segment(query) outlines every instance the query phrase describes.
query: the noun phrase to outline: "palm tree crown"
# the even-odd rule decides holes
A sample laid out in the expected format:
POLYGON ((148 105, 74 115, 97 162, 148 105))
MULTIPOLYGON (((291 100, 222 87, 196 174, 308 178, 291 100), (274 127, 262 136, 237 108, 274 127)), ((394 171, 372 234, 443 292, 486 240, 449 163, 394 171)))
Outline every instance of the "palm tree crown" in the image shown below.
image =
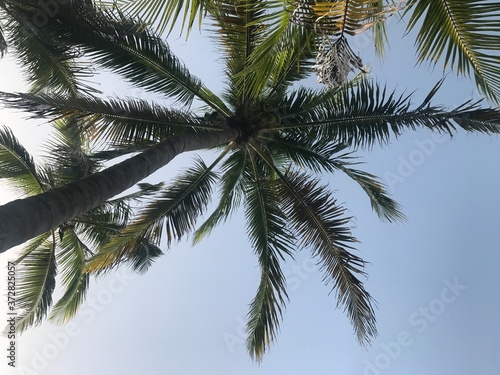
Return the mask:
MULTIPOLYGON (((335 84, 319 90, 297 87, 297 83, 314 72, 318 47, 324 42, 324 34, 297 21, 293 9, 274 12, 268 1, 251 1, 198 2, 208 13, 214 38, 222 52, 226 77, 220 96, 210 90, 175 57, 166 43, 147 28, 119 12, 98 10, 89 0, 71 3, 45 25, 41 39, 47 45, 69 45, 101 67, 110 69, 138 87, 175 100, 181 109, 174 109, 136 99, 105 99, 87 94, 1 94, 4 102, 40 117, 76 119, 82 134, 95 141, 104 140, 123 153, 145 149, 172 139, 201 138, 216 134, 227 134, 229 139, 202 146, 219 150, 217 158, 208 165, 199 159, 169 185, 161 190, 139 213, 133 222, 99 249, 86 266, 87 272, 104 272, 137 255, 133 249, 145 239, 151 239, 157 247, 163 239, 168 245, 190 233, 199 241, 240 207, 244 210, 248 237, 258 259, 261 273, 256 295, 250 305, 247 328, 249 353, 259 361, 275 337, 287 299, 286 282, 281 266, 299 250, 308 249, 321 266, 326 281, 336 292, 339 307, 346 311, 359 341, 366 345, 376 333, 373 301, 360 279, 364 276, 364 261, 353 252, 356 241, 350 230, 350 218, 336 201, 330 187, 321 183, 321 174, 342 171, 357 182, 367 194, 374 210, 385 221, 402 221, 404 216, 376 177, 355 168, 356 162, 352 154, 357 148, 383 144, 404 131, 424 127, 440 132, 453 133, 457 126, 472 132, 499 133, 500 113, 468 102, 450 111, 431 103, 440 82, 418 106, 410 106, 411 96, 399 95, 362 78, 345 85, 345 70, 335 84), (215 208, 198 227, 197 221, 206 211, 217 188, 220 194, 215 208), (201 112, 192 110, 191 105, 195 99, 203 105, 201 112)), ((374 6, 366 13, 352 14, 364 21, 351 24, 362 29, 376 25, 375 18, 385 11, 374 6)), ((345 33, 341 31, 336 48, 345 52, 343 57, 352 61, 345 33)), ((34 10, 24 6, 20 11, 29 19, 34 10)))

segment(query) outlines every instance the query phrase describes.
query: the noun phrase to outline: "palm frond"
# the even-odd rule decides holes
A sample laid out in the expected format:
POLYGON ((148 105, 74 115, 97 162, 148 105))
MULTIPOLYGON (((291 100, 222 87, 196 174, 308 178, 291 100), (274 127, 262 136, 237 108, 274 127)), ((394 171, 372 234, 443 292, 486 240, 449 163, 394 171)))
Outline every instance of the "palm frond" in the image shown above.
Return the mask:
POLYGON ((328 100, 319 100, 309 107, 309 111, 300 113, 297 117, 293 116, 287 118, 288 123, 282 128, 310 128, 310 132, 315 127, 322 128, 317 132, 322 132, 335 142, 355 146, 371 146, 376 142, 385 143, 389 138, 392 130, 399 136, 399 127, 405 120, 409 122, 415 117, 408 114, 410 102, 409 96, 398 96, 393 92, 388 94, 385 88, 381 88, 376 84, 364 80, 355 87, 348 85, 336 91, 334 96, 330 96, 328 100))
POLYGON ((382 52, 386 39, 385 28, 381 26, 373 27, 382 23, 385 18, 400 8, 394 4, 384 6, 382 0, 337 2, 325 1, 306 1, 285 4, 281 1, 267 1, 266 9, 272 9, 254 21, 255 24, 264 25, 268 28, 249 58, 249 69, 254 69, 254 77, 250 76, 251 96, 256 99, 266 86, 275 87, 279 84, 290 83, 302 78, 310 73, 312 68, 317 72, 319 81, 333 87, 345 83, 349 72, 355 68, 364 71, 361 59, 353 54, 345 35, 355 35, 372 28, 375 32, 375 43, 377 51, 382 52), (312 61, 316 54, 316 62, 312 61))
POLYGON ((497 109, 480 108, 478 103, 467 102, 451 110, 429 104, 431 100, 443 82, 441 81, 434 87, 420 105, 410 110, 411 95, 403 96, 397 96, 395 92, 388 93, 385 88, 380 87, 367 81, 362 81, 355 88, 347 87, 339 91, 337 98, 333 98, 328 103, 323 101, 313 110, 308 113, 302 113, 296 120, 292 115, 287 119, 287 123, 273 129, 280 132, 285 129, 304 128, 317 129, 317 137, 325 137, 333 141, 356 147, 371 147, 376 143, 385 144, 394 136, 399 136, 404 130, 414 130, 420 127, 450 134, 455 133, 457 126, 469 131, 491 134, 500 133, 500 113, 497 109))
POLYGON ((215 164, 208 167, 201 160, 197 160, 193 167, 188 169, 168 187, 164 189, 155 199, 150 201, 146 207, 140 211, 138 218, 128 226, 117 236, 111 239, 109 243, 100 250, 88 265, 88 272, 105 272, 127 260, 137 246, 143 246, 142 240, 146 239, 157 246, 160 244, 163 231, 166 235, 167 247, 175 240, 180 240, 184 235, 193 230, 197 219, 204 211, 211 199, 212 190, 217 176, 212 170, 215 164))
POLYGON ((19 191, 24 194, 31 195, 41 193, 48 188, 48 181, 45 180, 42 170, 37 167, 32 157, 26 149, 21 144, 9 128, 4 126, 0 128, 0 178, 8 182, 9 186, 19 191))
POLYGON ((5 36, 5 32, 1 24, 0 25, 0 58, 1 58, 6 54, 7 50, 7 42, 5 36))
POLYGON ((247 25, 247 19, 251 18, 254 11, 250 8, 243 6, 237 6, 230 2, 222 2, 212 9, 210 16, 210 30, 215 43, 221 51, 224 60, 226 75, 227 87, 223 96, 227 102, 231 103, 244 102, 247 90, 247 86, 245 82, 239 85, 235 83, 234 77, 245 68, 248 56, 254 46, 255 28, 247 25))
MULTIPOLYGON (((48 145, 46 147, 49 154, 57 152, 58 147, 71 145, 69 146, 86 154, 90 153, 90 145, 88 139, 85 139, 77 127, 70 121, 74 120, 70 118, 68 119, 63 117, 55 119, 52 123, 53 127, 53 134, 48 141, 48 145), (52 153, 51 147, 55 147, 52 153)), ((38 102, 39 105, 48 104, 43 102, 38 102)), ((36 94, 31 97, 36 99, 36 94)), ((30 96, 28 95, 26 99, 28 101, 30 96)), ((56 96, 56 98, 62 98, 62 96, 56 96)))
POLYGON ((259 98, 267 90, 272 90, 281 85, 287 85, 310 74, 310 69, 313 65, 313 52, 317 43, 314 33, 293 23, 289 6, 284 6, 282 1, 273 0, 264 2, 266 11, 251 20, 248 26, 258 26, 261 30, 248 58, 245 69, 235 76, 237 84, 240 88, 244 83, 249 98, 259 98))
POLYGON ((184 134, 195 131, 196 128, 209 129, 220 128, 220 124, 210 123, 203 118, 197 117, 185 111, 166 108, 157 104, 138 99, 121 100, 112 98, 105 100, 100 98, 87 96, 69 97, 56 94, 45 94, 33 95, 20 93, 16 94, 0 92, 0 100, 9 105, 10 107, 28 112, 32 118, 47 118, 57 119, 63 117, 67 118, 67 131, 71 131, 76 134, 81 132, 94 141, 101 140, 119 145, 148 145, 154 142, 159 142, 174 134, 184 134))
POLYGON ((330 192, 318 185, 318 181, 305 174, 290 172, 285 175, 281 174, 277 184, 278 192, 282 208, 300 238, 300 246, 312 249, 314 257, 318 259, 325 276, 325 281, 333 284, 332 290, 336 291, 338 305, 346 311, 361 344, 368 344, 372 337, 376 335, 375 317, 370 294, 366 290, 357 275, 364 276, 364 270, 365 262, 359 257, 349 252, 352 243, 357 242, 346 225, 350 220, 345 214, 345 210, 337 205, 330 192))
POLYGON ((132 218, 135 211, 134 207, 141 203, 146 199, 151 198, 161 190, 163 183, 153 185, 151 184, 143 183, 138 185, 139 190, 129 194, 104 202, 94 209, 86 213, 75 218, 74 222, 77 230, 81 232, 85 237, 89 244, 98 249, 106 244, 111 238, 117 236, 125 228, 132 218))
MULTIPOLYGON (((48 89, 72 95, 82 92, 91 93, 96 93, 99 91, 86 83, 93 74, 89 64, 81 61, 77 63, 74 58, 79 56, 79 51, 73 44, 62 41, 57 31, 38 28, 40 22, 30 22, 35 19, 34 14, 40 17, 40 6, 38 1, 32 0, 24 1, 8 1, 3 8, 3 13, 7 22, 5 31, 7 36, 7 41, 10 49, 14 50, 27 77, 27 81, 31 84, 30 92, 48 91, 48 89), (30 18, 27 13, 32 15, 30 18)), ((60 14, 67 5, 57 4, 60 14)))
MULTIPOLYGON (((291 40, 296 37, 300 39, 295 45, 302 45, 301 51, 305 54, 306 47, 302 42, 300 29, 292 27, 294 34, 283 36, 282 33, 290 33, 290 30, 282 30, 274 24, 275 20, 269 14, 270 10, 275 17, 287 17, 287 13, 282 10, 282 2, 273 0, 271 1, 257 0, 242 2, 221 2, 209 9, 210 16, 213 20, 212 28, 217 44, 221 47, 226 68, 229 88, 224 96, 228 102, 237 103, 244 103, 250 98, 258 98, 265 90, 267 95, 293 82, 310 74, 306 67, 310 66, 299 58, 302 54, 297 54, 282 46, 284 40, 291 40), (272 29, 276 34, 274 39, 269 37, 272 29), (279 50, 282 55, 281 57, 276 56, 279 50), (269 58, 275 62, 268 62, 269 58), (268 43, 261 47, 262 43, 268 43)), ((313 57, 309 50, 309 57, 313 57)), ((288 24, 285 19, 284 24, 288 24)))
POLYGON ((346 152, 346 146, 341 144, 337 144, 326 139, 317 139, 309 135, 308 132, 291 132, 268 139, 268 147, 282 158, 287 165, 293 164, 310 170, 315 173, 342 171, 359 184, 369 197, 372 207, 379 217, 383 220, 399 222, 405 221, 405 216, 400 210, 399 204, 391 198, 389 196, 383 185, 376 176, 366 172, 352 168, 351 166, 358 163, 352 155, 352 152, 346 152))
POLYGON ((285 133, 273 134, 269 137, 263 136, 260 137, 268 142, 268 147, 274 155, 278 155, 288 166, 291 163, 310 170, 315 173, 328 172, 333 172, 338 169, 334 160, 344 155, 339 153, 345 152, 346 146, 342 144, 337 144, 326 139, 317 139, 312 136, 306 131, 301 132, 292 130, 285 133))
POLYGON ((87 247, 75 233, 71 230, 65 233, 60 249, 56 255, 58 266, 61 270, 61 280, 64 290, 62 297, 56 302, 49 315, 49 320, 61 324, 65 323, 74 317, 85 298, 89 283, 89 275, 84 272, 86 255, 91 252, 87 247))
POLYGON ((248 233, 252 247, 258 257, 261 270, 261 278, 256 296, 251 302, 247 326, 247 348, 252 358, 260 361, 271 342, 275 339, 285 304, 288 297, 286 291, 286 281, 280 266, 280 260, 284 260, 286 256, 292 256, 293 240, 287 229, 287 222, 279 206, 275 193, 271 187, 272 183, 269 174, 265 174, 256 161, 254 156, 250 156, 252 168, 251 177, 253 181, 248 184, 245 197, 245 213, 248 233))
POLYGON ((320 45, 316 57, 316 62, 313 68, 317 75, 317 81, 324 84, 328 87, 333 88, 340 87, 349 82, 348 77, 351 72, 359 70, 362 73, 367 73, 369 70, 365 68, 361 59, 351 48, 344 35, 332 41, 325 38, 320 45))
POLYGON ((132 214, 132 208, 128 207, 120 210, 116 209, 116 207, 112 207, 108 204, 103 204, 97 208, 75 218, 71 222, 77 232, 81 234, 92 248, 98 249, 113 237, 117 235, 125 228, 127 223, 126 219, 132 214))
MULTIPOLYGON (((326 88, 320 90, 302 87, 297 88, 299 89, 289 89, 282 99, 280 111, 281 111, 281 119, 283 123, 296 122, 302 121, 307 122, 311 120, 311 118, 316 118, 320 116, 324 107, 330 106, 332 102, 339 101, 347 87, 335 88, 326 88)), ((349 88, 353 88, 360 80, 349 83, 349 88)))
POLYGON ((169 34, 180 21, 180 29, 181 35, 185 28, 187 36, 198 18, 198 26, 201 27, 202 16, 206 10, 207 6, 214 2, 211 0, 187 0, 189 1, 179 0, 166 1, 160 0, 118 0, 113 2, 106 1, 102 1, 103 3, 114 6, 118 5, 123 11, 139 17, 153 27, 158 34, 162 34, 168 27, 169 34))
POLYGON ((244 195, 245 191, 245 181, 244 174, 248 161, 246 152, 235 152, 225 160, 221 165, 220 192, 220 199, 218 204, 212 213, 196 230, 193 234, 193 245, 199 242, 205 237, 209 235, 212 231, 221 221, 225 221, 239 206, 244 195))
POLYGON ((166 43, 147 29, 142 22, 137 22, 124 18, 122 14, 110 12, 100 12, 90 6, 82 6, 78 8, 79 13, 84 13, 84 16, 76 19, 78 26, 71 29, 73 37, 76 43, 80 43, 82 49, 93 57, 93 61, 105 68, 111 69, 139 87, 173 98, 184 104, 189 105, 193 99, 197 98, 216 111, 222 114, 229 115, 229 111, 223 102, 202 84, 200 80, 189 72, 187 68, 171 51, 166 43), (128 24, 125 30, 120 31, 125 19, 128 24), (125 66, 123 60, 128 62, 125 66), (121 28, 116 28, 118 23, 121 28), (97 29, 96 33, 93 29, 97 29))
POLYGON ((500 4, 485 0, 470 1, 466 0, 410 0, 406 12, 411 14, 407 28, 409 30, 419 27, 416 39, 416 45, 419 62, 427 60, 435 64, 442 60, 444 68, 449 67, 461 75, 474 77, 477 87, 491 100, 496 104, 500 104, 500 45, 498 35, 498 18, 500 14, 500 4))
POLYGON ((45 146, 45 150, 48 160, 52 167, 52 171, 54 183, 54 187, 63 185, 92 174, 100 170, 102 166, 98 161, 90 157, 90 148, 88 140, 84 139, 77 126, 71 126, 75 119, 73 118, 67 118, 65 119, 59 119, 54 122, 54 129, 52 137, 48 141, 45 146))
POLYGON ((376 212, 380 219, 390 222, 402 222, 406 221, 405 215, 401 212, 400 205, 390 197, 384 186, 376 176, 367 172, 351 168, 348 167, 343 161, 335 160, 334 162, 338 167, 342 171, 359 184, 369 197, 372 208, 376 212))
POLYGON ((16 259, 14 263, 17 265, 18 264, 26 258, 33 250, 42 245, 42 243, 43 243, 48 240, 51 235, 52 237, 52 232, 49 231, 34 238, 27 242, 25 246, 21 249, 19 256, 16 259))
POLYGON ((229 1, 224 1, 210 9, 210 30, 215 41, 223 53, 223 57, 225 61, 227 70, 227 76, 230 81, 231 76, 241 71, 246 64, 246 61, 255 44, 255 40, 258 30, 254 27, 249 26, 248 22, 252 20, 256 15, 264 11, 243 3, 239 4, 229 1))
MULTIPOLYGON (((48 19, 41 31, 58 32, 59 38, 63 37, 64 44, 75 46, 80 52, 90 58, 93 64, 112 71, 139 87, 149 91, 159 93, 188 106, 196 98, 220 113, 228 114, 228 110, 220 99, 203 86, 200 80, 192 75, 183 63, 179 61, 164 41, 149 30, 142 21, 129 18, 116 9, 98 9, 92 0, 71 1, 67 7, 48 19)), ((23 15, 29 19, 33 18, 37 9, 25 9, 23 15)))
POLYGON ((21 311, 16 324, 18 332, 22 332, 31 327, 40 324, 47 314, 52 304, 52 296, 56 283, 55 278, 57 273, 55 249, 56 245, 55 236, 53 232, 50 237, 45 234, 34 239, 28 243, 21 256, 17 266, 16 293, 16 304, 21 311))
POLYGON ((153 264, 156 259, 163 254, 162 250, 157 246, 153 243, 142 237, 137 243, 135 248, 133 252, 128 255, 128 262, 130 263, 132 270, 141 274, 146 273, 153 264))
POLYGON ((288 223, 293 227, 296 234, 300 240, 297 246, 311 249, 314 257, 318 259, 325 274, 326 283, 332 282, 337 295, 337 305, 344 308, 352 324, 360 344, 368 344, 373 336, 377 334, 372 298, 356 275, 365 276, 364 270, 365 262, 359 257, 349 252, 352 248, 351 244, 357 242, 346 225, 350 222, 350 218, 345 216, 345 210, 337 205, 336 201, 326 187, 320 186, 318 180, 306 174, 290 171, 282 173, 266 155, 256 146, 251 146, 261 156, 277 175, 276 184, 276 192, 282 209, 287 218, 288 223))
MULTIPOLYGON (((385 56, 386 47, 389 45, 389 40, 387 34, 386 22, 387 14, 382 17, 374 17, 377 21, 370 30, 372 31, 374 43, 375 50, 376 54, 382 58, 385 56)), ((384 0, 379 0, 379 9, 383 10, 384 4, 384 0)), ((397 6, 397 8, 404 8, 400 1, 400 6, 397 6)), ((393 14, 397 12, 397 9, 394 9, 394 12, 390 12, 393 14)))
POLYGON ((149 221, 153 218, 163 217, 168 247, 175 240, 180 240, 187 233, 194 229, 194 225, 196 220, 204 211, 210 201, 213 188, 218 176, 212 170, 214 165, 207 167, 201 159, 198 159, 184 174, 176 179, 172 185, 165 190, 154 204, 150 204, 148 209, 144 210, 140 215, 149 221))

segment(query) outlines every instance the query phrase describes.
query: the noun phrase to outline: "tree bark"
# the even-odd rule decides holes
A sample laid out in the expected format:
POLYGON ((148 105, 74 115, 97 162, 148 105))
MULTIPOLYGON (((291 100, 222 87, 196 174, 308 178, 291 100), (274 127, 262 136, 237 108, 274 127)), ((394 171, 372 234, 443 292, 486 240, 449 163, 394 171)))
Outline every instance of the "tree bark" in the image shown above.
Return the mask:
POLYGON ((123 192, 168 163, 176 156, 183 152, 211 148, 232 141, 240 135, 239 129, 229 128, 219 132, 204 132, 186 135, 173 136, 135 156, 99 172, 63 186, 35 196, 16 200, 0 206, 0 253, 12 247, 20 244, 89 211, 109 199, 123 192))

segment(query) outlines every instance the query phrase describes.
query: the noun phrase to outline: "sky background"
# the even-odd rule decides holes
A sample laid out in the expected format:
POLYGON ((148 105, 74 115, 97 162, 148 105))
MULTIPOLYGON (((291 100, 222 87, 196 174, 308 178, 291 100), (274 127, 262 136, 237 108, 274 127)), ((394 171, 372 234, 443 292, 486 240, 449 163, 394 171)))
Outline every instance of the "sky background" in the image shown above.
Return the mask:
MULTIPOLYGON (((307 252, 298 253, 297 259, 282 266, 288 281, 290 298, 277 340, 260 365, 251 361, 245 349, 245 317, 259 281, 258 263, 247 240, 242 214, 215 230, 210 237, 193 248, 188 240, 174 246, 144 275, 136 275, 123 268, 92 284, 80 313, 71 323, 61 326, 45 324, 22 335, 17 342, 17 366, 15 371, 7 366, 5 354, 0 357, 1 374, 59 375, 108 374, 233 374, 404 375, 465 374, 497 375, 500 367, 499 285, 500 201, 500 138, 459 132, 452 138, 422 130, 407 133, 387 146, 358 152, 365 162, 362 169, 379 176, 402 207, 408 219, 406 224, 383 224, 372 211, 368 199, 357 185, 340 174, 325 177, 354 218, 354 235, 360 240, 358 254, 368 262, 366 288, 377 301, 378 336, 368 348, 359 347, 346 315, 336 308, 335 294, 322 281, 322 276, 307 252)), ((412 35, 402 38, 405 29, 395 18, 388 25, 391 48, 383 62, 375 57, 368 34, 351 41, 351 45, 372 68, 372 78, 400 92, 417 90, 415 103, 424 96, 444 74, 439 67, 416 66, 412 35)), ((216 48, 205 38, 207 31, 193 33, 187 44, 183 38, 169 38, 169 43, 190 69, 215 91, 222 86, 223 72, 218 68, 216 48)), ((0 124, 10 126, 32 154, 39 154, 42 141, 47 135, 47 127, 24 119, 22 114, 0 109, 0 124)), ((466 79, 457 79, 451 72, 434 102, 453 107, 478 95, 474 85, 466 79)), ((8 57, 0 61, 0 91, 24 91, 18 66, 8 57)), ((182 155, 147 181, 170 180, 194 155, 182 155)), ((5 279, 7 261, 15 259, 15 249, 0 255, 2 295, 6 294, 5 279)), ((114 83, 109 93, 123 96, 141 96, 140 92, 114 83)), ((4 188, 0 194, 2 203, 14 198, 4 188)), ((1 353, 7 353, 7 341, 1 338, 1 353)), ((0 321, 7 321, 6 310, 0 310, 0 321)), ((313 76, 306 84, 318 87, 313 76)), ((6 299, 4 295, 0 306, 5 309, 6 299)))

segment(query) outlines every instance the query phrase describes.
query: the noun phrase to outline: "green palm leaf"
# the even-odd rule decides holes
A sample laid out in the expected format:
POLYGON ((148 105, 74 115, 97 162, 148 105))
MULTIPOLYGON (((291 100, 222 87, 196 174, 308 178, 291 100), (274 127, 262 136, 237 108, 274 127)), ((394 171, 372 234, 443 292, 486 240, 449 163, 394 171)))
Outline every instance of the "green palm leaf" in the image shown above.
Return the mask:
MULTIPOLYGON (((92 59, 92 63, 120 75, 137 86, 149 91, 159 93, 186 105, 190 104, 194 98, 197 98, 218 112, 228 114, 228 110, 220 99, 203 86, 200 80, 189 73, 188 69, 177 58, 163 40, 149 31, 142 22, 125 18, 123 14, 115 9, 105 11, 97 9, 92 0, 83 0, 70 3, 74 10, 66 12, 59 12, 48 20, 43 30, 64 34, 66 43, 76 46, 80 52, 85 54, 92 59)), ((28 19, 33 18, 37 9, 23 9, 22 15, 28 19)))
POLYGON ((52 294, 56 285, 55 278, 57 273, 55 247, 56 248, 55 236, 53 232, 50 237, 46 234, 40 236, 32 240, 27 245, 18 261, 16 281, 17 288, 16 295, 16 303, 20 310, 22 311, 16 323, 18 332, 21 332, 32 326, 40 324, 45 317, 52 304, 52 294))
POLYGON ((139 190, 121 197, 107 201, 94 209, 74 219, 77 230, 83 234, 88 243, 93 245, 94 248, 98 249, 108 242, 111 238, 116 236, 125 228, 132 218, 133 211, 133 206, 140 204, 145 200, 154 197, 161 189, 164 183, 160 183, 155 185, 145 183, 143 184, 138 184, 139 190))
MULTIPOLYGON (((30 0, 22 1, 5 0, 0 6, 0 15, 2 20, 6 19, 6 26, 4 30, 9 47, 14 50, 27 76, 27 80, 31 85, 31 92, 47 91, 49 89, 73 95, 79 92, 96 93, 97 91, 85 83, 92 74, 88 63, 76 63, 74 59, 79 53, 71 43, 64 43, 59 37, 57 31, 40 30, 30 21, 36 18, 26 16, 27 12, 35 13, 40 11, 39 2, 30 0)), ((63 5, 58 4, 58 9, 62 14, 63 5)))
POLYGON ((429 60, 435 64, 442 60, 444 69, 449 66, 461 75, 473 76, 479 89, 490 99, 496 103, 500 103, 500 45, 498 35, 498 18, 500 14, 500 4, 485 0, 410 0, 406 13, 412 12, 407 28, 413 31, 418 25, 419 29, 417 34, 416 45, 419 61, 429 60))
POLYGON ((322 128, 317 131, 335 142, 348 145, 359 146, 371 146, 376 142, 384 143, 389 139, 392 130, 399 134, 398 126, 404 126, 417 116, 408 113, 409 109, 409 97, 397 96, 394 92, 388 94, 385 89, 364 80, 355 87, 345 86, 333 96, 329 96, 328 100, 318 101, 309 107, 309 111, 300 113, 296 117, 292 115, 287 118, 287 123, 281 127, 285 129, 300 128, 308 128, 312 132, 315 127, 322 128))
POLYGON ((297 2, 269 1, 262 2, 267 11, 250 22, 249 25, 265 25, 265 30, 249 58, 248 68, 242 74, 250 88, 250 97, 257 99, 267 86, 276 87, 280 84, 288 84, 303 78, 314 68, 318 72, 325 69, 329 71, 334 70, 334 76, 338 73, 340 65, 347 65, 349 70, 353 67, 362 68, 361 60, 349 49, 345 35, 355 35, 370 29, 374 30, 375 47, 379 53, 383 52, 386 39, 384 23, 385 18, 399 9, 395 4, 384 6, 382 0, 337 2, 325 1, 306 1, 297 2), (339 41, 343 41, 334 56, 349 56, 333 65, 324 62, 322 56, 325 47, 329 48, 333 45, 337 45, 339 41), (352 64, 353 60, 359 60, 358 64, 352 64))
POLYGON ((212 231, 221 221, 225 221, 238 208, 245 193, 245 184, 244 173, 247 166, 247 154, 243 152, 235 152, 222 163, 221 170, 222 175, 220 179, 221 190, 219 203, 212 213, 198 228, 193 234, 193 245, 199 242, 205 237, 209 235, 212 231))
POLYGON ((31 195, 43 192, 47 187, 46 177, 43 172, 36 165, 32 157, 24 147, 20 143, 9 128, 5 127, 0 127, 0 178, 8 182, 10 187, 19 191, 23 194, 31 195))
POLYGON ((81 233, 92 248, 98 249, 106 243, 111 238, 119 233, 126 227, 129 218, 132 212, 132 207, 125 205, 119 207, 109 204, 107 201, 106 203, 74 219, 72 223, 75 227, 78 233, 81 233))
POLYGON ((167 247, 176 239, 180 240, 183 235, 194 229, 194 225, 196 220, 204 211, 211 199, 211 195, 217 176, 212 170, 214 165, 207 167, 201 159, 198 159, 191 168, 190 168, 159 196, 158 200, 149 205, 149 207, 141 213, 142 217, 147 218, 146 221, 156 220, 156 218, 163 218, 167 240, 167 247))
MULTIPOLYGON (((306 76, 311 72, 304 68, 311 65, 300 59, 304 54, 303 38, 297 41, 295 45, 302 45, 299 49, 301 53, 297 54, 294 49, 287 49, 281 46, 284 33, 290 33, 287 27, 281 28, 274 24, 282 24, 273 18, 278 17, 287 18, 280 21, 287 25, 288 13, 282 11, 283 4, 278 1, 259 1, 223 2, 209 8, 209 16, 213 20, 211 30, 217 43, 224 52, 223 57, 226 68, 229 87, 224 97, 230 102, 244 102, 251 98, 256 98, 266 91, 273 92, 282 86, 306 76), (276 34, 273 38, 268 37, 272 31, 276 34)), ((290 38, 302 38, 304 31, 300 28, 291 26, 293 36, 287 34, 290 38)), ((312 57, 309 50, 309 57, 312 57)))
POLYGON ((285 174, 278 169, 269 157, 256 145, 250 145, 276 173, 276 192, 281 208, 289 223, 294 229, 295 236, 300 239, 298 246, 311 249, 314 257, 318 258, 324 272, 326 283, 332 282, 337 295, 337 303, 339 307, 343 307, 351 321, 360 344, 369 344, 372 337, 377 334, 374 310, 372 304, 372 298, 356 275, 365 276, 363 269, 366 264, 361 258, 350 253, 347 249, 352 249, 351 243, 357 242, 346 225, 351 219, 345 216, 345 210, 337 204, 331 193, 325 187, 319 186, 319 181, 306 174, 290 171, 285 174))
POLYGON ((337 144, 327 139, 317 139, 306 131, 302 132, 292 130, 290 131, 267 137, 261 137, 268 142, 268 148, 272 151, 273 155, 277 155, 283 160, 283 164, 290 165, 292 163, 316 173, 329 172, 333 172, 338 169, 337 164, 334 162, 339 158, 345 155, 346 146, 342 144, 337 144))
POLYGON ((45 146, 45 150, 47 155, 47 159, 52 167, 51 169, 53 178, 53 187, 60 186, 96 172, 102 167, 102 164, 89 156, 90 152, 90 146, 88 140, 83 140, 83 135, 79 132, 78 127, 73 125, 74 119, 69 118, 67 119, 59 119, 54 122, 54 129, 52 137, 48 141, 45 146))
POLYGON ((0 92, 0 99, 10 107, 29 112, 32 118, 54 118, 67 117, 66 132, 72 132, 74 137, 79 131, 96 142, 100 140, 119 145, 139 145, 146 146, 163 140, 172 135, 189 133, 201 129, 219 129, 223 124, 206 121, 203 117, 195 116, 187 111, 171 109, 157 104, 138 99, 121 100, 113 98, 105 100, 100 98, 87 96, 69 97, 57 94, 41 94, 37 95, 25 94, 14 94, 0 92))
POLYGON ((74 317, 84 300, 89 283, 89 275, 84 272, 86 255, 91 252, 74 231, 68 231, 64 236, 61 247, 57 254, 57 260, 58 266, 62 269, 61 274, 61 280, 65 290, 62 296, 53 307, 49 316, 50 320, 60 324, 65 323, 74 317))
POLYGON ((137 246, 144 246, 143 240, 147 240, 158 246, 161 241, 163 230, 167 237, 166 241, 168 246, 175 240, 180 240, 182 236, 193 230, 197 219, 204 211, 210 201, 213 186, 218 176, 212 170, 219 159, 209 167, 206 167, 202 160, 197 160, 194 166, 186 170, 186 172, 175 180, 172 185, 165 189, 140 212, 138 218, 98 252, 88 265, 88 271, 97 273, 106 271, 129 259, 134 253, 137 246))
POLYGON ((280 110, 282 123, 287 124, 291 122, 300 122, 298 121, 308 122, 312 119, 318 119, 325 115, 324 109, 329 107, 334 103, 338 103, 348 93, 360 84, 363 84, 367 80, 358 75, 355 79, 348 83, 350 84, 340 87, 319 89, 314 89, 302 87, 295 89, 289 89, 283 96, 280 110))
POLYGON ((303 113, 296 118, 290 116, 287 123, 280 126, 276 130, 299 128, 317 128, 317 137, 325 137, 333 141, 355 147, 370 147, 376 143, 385 144, 394 136, 398 136, 405 130, 415 130, 420 127, 451 134, 456 131, 457 126, 469 131, 481 132, 487 134, 494 134, 500 132, 500 111, 493 109, 480 108, 477 103, 467 102, 451 110, 431 105, 430 102, 442 83, 442 80, 434 87, 418 107, 410 110, 411 96, 397 96, 395 92, 388 93, 386 89, 366 81, 362 81, 354 88, 346 87, 340 91, 338 96, 326 102, 322 101, 319 105, 308 113, 303 113))
POLYGON ((117 4, 126 12, 138 15, 146 22, 155 28, 156 33, 161 34, 168 28, 170 33, 178 21, 182 23, 180 27, 181 34, 185 27, 188 35, 196 19, 198 19, 199 26, 201 26, 201 22, 204 11, 213 1, 209 0, 174 0, 170 1, 158 0, 136 0, 132 1, 128 0, 120 0, 112 3, 105 1, 102 2, 115 5, 117 4))
POLYGON ((390 222, 394 221, 398 222, 405 221, 405 217, 400 210, 399 204, 390 198, 384 187, 377 177, 366 172, 351 168, 350 166, 356 163, 350 152, 345 152, 346 147, 345 145, 333 143, 326 139, 317 139, 309 135, 308 132, 290 132, 274 138, 268 138, 269 143, 268 147, 283 158, 287 164, 294 164, 317 173, 325 171, 330 173, 340 170, 345 173, 351 178, 358 183, 367 194, 370 200, 372 207, 379 217, 390 222))
POLYGON ((374 310, 372 306, 372 298, 356 275, 364 276, 365 261, 346 250, 351 248, 350 244, 356 241, 346 226, 350 219, 344 216, 345 210, 337 205, 331 194, 324 187, 318 186, 318 181, 307 175, 294 172, 290 172, 285 175, 281 175, 277 182, 278 192, 282 208, 301 240, 298 246, 312 248, 314 258, 318 258, 325 275, 325 281, 333 284, 332 289, 336 291, 338 306, 343 307, 350 319, 360 343, 367 344, 376 333, 374 310))
POLYGON ((375 175, 362 171, 348 167, 349 164, 347 164, 337 159, 334 163, 338 166, 338 168, 359 184, 369 197, 372 208, 376 212, 380 219, 390 222, 402 222, 406 221, 405 215, 401 212, 399 204, 391 198, 383 185, 375 175))
POLYGON ((266 1, 261 5, 266 11, 251 19, 247 26, 257 26, 262 29, 249 56, 246 69, 236 76, 240 88, 243 83, 247 86, 248 97, 255 99, 260 97, 267 88, 275 88, 282 84, 287 85, 292 82, 304 77, 304 72, 310 73, 307 69, 313 67, 313 51, 317 43, 314 34, 308 30, 293 23, 291 19, 291 14, 288 10, 288 5, 284 9, 282 1, 266 1))
POLYGON ((249 89, 247 77, 242 77, 241 80, 237 79, 238 75, 244 70, 248 62, 248 58, 256 44, 256 41, 263 31, 264 28, 249 24, 256 18, 264 13, 266 8, 262 6, 259 7, 249 1, 245 2, 238 2, 226 1, 210 7, 210 15, 211 21, 210 28, 213 38, 222 50, 227 73, 227 79, 229 88, 225 94, 226 101, 234 103, 237 102, 246 102, 249 89))
POLYGON ((147 272, 154 262, 158 257, 164 254, 160 248, 151 242, 145 239, 142 239, 138 241, 136 246, 134 250, 129 256, 129 262, 131 266, 132 270, 141 274, 147 272))
POLYGON ((251 301, 247 327, 247 348, 250 354, 254 359, 261 360, 270 343, 275 339, 284 307, 287 299, 285 278, 280 266, 280 260, 284 260, 286 256, 292 256, 291 248, 293 247, 292 238, 286 228, 287 222, 279 206, 276 195, 271 188, 270 176, 265 171, 255 158, 251 156, 250 160, 252 166, 251 175, 245 197, 245 214, 248 234, 253 248, 258 257, 261 270, 261 278, 255 298, 251 301))

